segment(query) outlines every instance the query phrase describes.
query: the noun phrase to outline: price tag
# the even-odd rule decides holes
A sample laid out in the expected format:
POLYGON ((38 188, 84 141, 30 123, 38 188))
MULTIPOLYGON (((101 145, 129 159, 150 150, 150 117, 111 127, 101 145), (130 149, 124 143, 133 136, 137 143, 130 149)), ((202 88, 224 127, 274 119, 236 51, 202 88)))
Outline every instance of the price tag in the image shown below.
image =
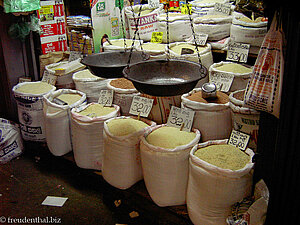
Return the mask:
POLYGON ((182 4, 181 7, 181 14, 186 14, 190 15, 192 11, 192 5, 190 4, 182 4))
POLYGON ((249 51, 250 47, 250 44, 247 44, 235 42, 230 41, 232 42, 229 42, 228 47, 227 53, 226 60, 230 60, 233 61, 246 63, 247 61, 249 51))
POLYGON ((163 36, 163 32, 152 32, 151 41, 153 43, 162 43, 163 36))
POLYGON ((231 5, 229 4, 215 3, 214 10, 217 12, 219 12, 223 14, 230 15, 231 11, 231 5))
POLYGON ((214 83, 216 86, 218 91, 219 90, 224 92, 228 92, 229 91, 233 81, 234 77, 234 75, 232 74, 218 72, 214 72, 209 75, 209 82, 214 83))
POLYGON ((148 117, 149 114, 152 108, 153 103, 154 99, 150 99, 138 96, 134 96, 132 102, 129 112, 130 114, 135 115, 139 115, 144 117, 148 117))
POLYGON ((55 86, 57 80, 57 76, 50 73, 46 70, 44 70, 43 76, 41 81, 55 86))
POLYGON ((82 58, 82 53, 78 51, 70 51, 70 55, 68 60, 69 62, 74 61, 80 58, 82 58))
POLYGON ((160 1, 158 0, 148 0, 148 4, 149 4, 151 8, 158 8, 160 3, 160 1))
POLYGON ((232 132, 228 141, 228 144, 232 145, 242 150, 243 151, 245 151, 247 147, 250 137, 250 135, 240 132, 241 131, 232 130, 232 132))
POLYGON ((172 105, 171 110, 167 121, 167 125, 169 126, 181 128, 182 126, 182 130, 185 131, 190 132, 192 127, 194 116, 195 112, 194 111, 176 107, 172 105))
POLYGON ((101 90, 100 93, 99 100, 98 98, 98 103, 104 106, 111 106, 113 101, 113 90, 101 90))
POLYGON ((196 43, 201 46, 207 45, 206 44, 208 38, 208 34, 195 34, 196 39, 196 43))

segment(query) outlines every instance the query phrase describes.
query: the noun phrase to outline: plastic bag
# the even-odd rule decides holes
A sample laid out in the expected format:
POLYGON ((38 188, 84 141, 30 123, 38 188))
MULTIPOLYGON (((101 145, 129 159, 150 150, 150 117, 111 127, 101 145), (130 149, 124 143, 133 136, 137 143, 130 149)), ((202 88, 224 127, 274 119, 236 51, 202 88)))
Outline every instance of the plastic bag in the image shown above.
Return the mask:
POLYGON ((0 164, 4 164, 23 153, 23 144, 20 132, 19 126, 11 121, 4 119, 0 118, 0 164))
POLYGON ((265 111, 272 114, 278 118, 280 113, 281 94, 283 75, 284 70, 283 47, 283 34, 282 27, 278 26, 277 16, 275 15, 272 22, 270 29, 266 35, 262 44, 256 61, 254 67, 252 75, 247 86, 244 100, 245 106, 259 110, 265 111))
POLYGON ((37 10, 40 8, 40 0, 4 0, 4 7, 5 13, 23 12, 27 12, 37 10))

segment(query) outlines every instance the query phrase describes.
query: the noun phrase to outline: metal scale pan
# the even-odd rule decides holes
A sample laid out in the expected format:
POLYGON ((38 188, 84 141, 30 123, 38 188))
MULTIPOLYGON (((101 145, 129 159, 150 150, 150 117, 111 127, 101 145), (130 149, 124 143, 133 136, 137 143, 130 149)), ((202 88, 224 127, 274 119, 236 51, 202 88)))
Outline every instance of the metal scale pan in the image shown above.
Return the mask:
POLYGON ((126 51, 121 51, 119 52, 104 52, 98 53, 84 57, 81 61, 82 64, 86 65, 91 72, 96 76, 106 78, 118 78, 123 77, 122 71, 128 64, 129 57, 130 59, 130 63, 135 63, 144 61, 148 59, 149 59, 149 55, 145 53, 133 51, 130 56, 130 51, 124 52, 126 51))
POLYGON ((207 75, 207 69, 200 64, 193 62, 182 60, 171 60, 150 60, 145 62, 132 64, 128 67, 125 67, 123 71, 124 77, 130 80, 134 85, 136 89, 142 93, 154 96, 172 96, 181 95, 190 91, 194 88, 199 80, 203 78, 207 75))

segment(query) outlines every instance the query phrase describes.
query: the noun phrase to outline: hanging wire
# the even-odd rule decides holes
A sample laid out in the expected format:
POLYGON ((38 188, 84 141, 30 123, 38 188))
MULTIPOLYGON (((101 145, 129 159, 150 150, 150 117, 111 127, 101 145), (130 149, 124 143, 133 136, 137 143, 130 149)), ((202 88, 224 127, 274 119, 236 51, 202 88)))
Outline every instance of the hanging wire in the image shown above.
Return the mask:
POLYGON ((169 62, 170 53, 169 55, 170 50, 169 31, 169 2, 166 8, 166 17, 167 33, 167 59, 169 62))
POLYGON ((124 50, 126 51, 127 46, 126 43, 126 36, 125 32, 124 23, 122 9, 121 4, 121 0, 118 0, 118 4, 120 12, 120 16, 122 27, 123 36, 124 44, 124 50))

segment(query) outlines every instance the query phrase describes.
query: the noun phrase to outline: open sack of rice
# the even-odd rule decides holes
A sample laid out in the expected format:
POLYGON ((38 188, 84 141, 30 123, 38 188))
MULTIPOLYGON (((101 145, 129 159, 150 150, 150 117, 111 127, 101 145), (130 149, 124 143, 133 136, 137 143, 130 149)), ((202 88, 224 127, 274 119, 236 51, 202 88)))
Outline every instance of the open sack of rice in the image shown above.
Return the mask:
POLYGON ((107 89, 107 83, 109 80, 104 78, 98 77, 94 75, 87 69, 74 73, 72 78, 75 84, 76 91, 77 90, 86 93, 88 103, 93 102, 97 102, 100 96, 100 91, 106 89, 107 89))
POLYGON ((46 138, 47 144, 50 151, 53 155, 57 156, 61 156, 71 151, 72 151, 71 126, 71 109, 86 103, 86 94, 82 92, 76 90, 66 89, 59 89, 58 91, 51 92, 44 96, 44 101, 43 112, 45 124, 46 138))
POLYGON ((239 90, 245 89, 252 74, 253 68, 252 66, 246 64, 242 64, 233 62, 221 61, 222 62, 212 64, 210 68, 209 69, 209 80, 211 80, 211 77, 216 75, 219 74, 223 74, 226 76, 233 76, 233 80, 230 88, 228 92, 231 92, 239 90))
POLYGON ((206 99, 202 97, 201 88, 195 88, 190 92, 181 96, 182 104, 181 102, 182 107, 195 111, 193 127, 197 129, 201 132, 202 141, 214 140, 228 138, 230 134, 232 129, 231 112, 229 105, 229 99, 228 95, 222 92, 217 91, 217 97, 214 99, 206 99))
POLYGON ((145 184, 151 198, 159 206, 172 206, 185 204, 186 200, 186 192, 188 177, 188 163, 189 153, 192 147, 198 143, 200 139, 200 132, 194 128, 191 132, 182 131, 178 128, 173 127, 169 127, 164 124, 163 125, 159 125, 148 131, 141 137, 141 142, 140 146, 141 152, 141 158, 145 184))
POLYGON ((131 81, 125 78, 117 78, 110 80, 107 84, 107 89, 112 90, 114 91, 113 102, 113 104, 119 105, 120 109, 121 115, 125 116, 129 116, 130 107, 134 96, 140 95, 140 94, 136 89, 131 81))
POLYGON ((103 136, 104 122, 105 120, 119 116, 120 107, 116 105, 109 107, 105 107, 97 103, 91 103, 81 107, 73 108, 71 111, 71 128, 74 158, 77 165, 82 168, 88 169, 92 169, 101 170, 102 166, 103 148, 103 136))
POLYGON ((12 90, 17 103, 18 117, 20 125, 21 133, 24 140, 28 141, 32 141, 45 142, 46 140, 44 123, 43 118, 43 95, 44 95, 55 90, 56 87, 47 83, 39 81, 34 82, 26 82, 20 83, 14 86, 12 90))
POLYGON ((143 178, 143 177, 140 159, 140 150, 139 139, 141 135, 155 125, 157 124, 147 119, 141 118, 139 121, 135 118, 122 116, 107 120, 104 124, 103 138, 104 138, 103 160, 102 171, 103 178, 110 184, 115 187, 121 189, 127 189, 143 178))
POLYGON ((189 176, 187 192, 187 207, 189 216, 192 222, 197 225, 226 225, 226 219, 231 213, 231 206, 235 203, 250 195, 251 195, 253 168, 252 158, 254 154, 252 150, 248 148, 244 152, 234 146, 228 145, 226 139, 224 140, 209 141, 194 146, 190 153, 189 166, 189 176))

